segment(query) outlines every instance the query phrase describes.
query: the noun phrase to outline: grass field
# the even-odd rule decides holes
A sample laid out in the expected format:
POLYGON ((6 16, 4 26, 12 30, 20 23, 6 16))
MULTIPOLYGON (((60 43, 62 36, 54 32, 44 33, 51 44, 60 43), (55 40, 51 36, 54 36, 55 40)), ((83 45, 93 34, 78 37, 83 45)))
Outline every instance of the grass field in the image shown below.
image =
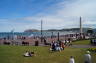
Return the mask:
POLYGON ((74 42, 71 44, 76 45, 89 45, 90 44, 90 40, 81 40, 79 41, 74 42))
MULTIPOLYGON (((0 63, 69 63, 69 60, 70 56, 74 56, 75 58, 76 63, 84 63, 84 58, 85 50, 87 49, 81 48, 65 48, 65 50, 61 52, 51 52, 49 51, 49 47, 39 46, 40 47, 30 46, 6 46, 2 45, 1 47, 0 45, 0 63), (26 50, 33 51, 35 52, 36 56, 30 57, 24 57, 22 56, 23 54, 26 50)), ((93 60, 92 58, 93 63, 96 63, 96 59, 94 58, 96 58, 96 54, 95 53, 91 53, 93 60)))

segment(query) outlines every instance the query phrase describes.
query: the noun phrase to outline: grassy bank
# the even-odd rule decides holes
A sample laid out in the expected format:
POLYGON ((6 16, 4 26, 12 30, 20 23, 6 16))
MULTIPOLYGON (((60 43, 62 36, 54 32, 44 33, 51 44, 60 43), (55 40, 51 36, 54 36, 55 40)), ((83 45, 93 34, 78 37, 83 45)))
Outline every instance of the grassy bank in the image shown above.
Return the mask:
MULTIPOLYGON (((2 46, 4 45, 0 46, 0 63, 69 63, 69 60, 70 56, 74 56, 75 58, 76 63, 83 63, 84 59, 84 57, 85 49, 79 48, 65 48, 65 50, 61 52, 51 52, 49 51, 49 47, 44 47, 38 46, 40 47, 28 46, 2 46), (26 50, 33 51, 35 52, 36 56, 32 57, 24 57, 22 56, 23 54, 26 50)), ((93 60, 94 62, 92 63, 95 63, 96 62, 95 57, 96 59, 96 55, 94 54, 92 54, 92 56, 94 59, 93 60)))
POLYGON ((90 44, 90 40, 78 40, 80 41, 76 41, 71 44, 75 45, 89 45, 90 44))

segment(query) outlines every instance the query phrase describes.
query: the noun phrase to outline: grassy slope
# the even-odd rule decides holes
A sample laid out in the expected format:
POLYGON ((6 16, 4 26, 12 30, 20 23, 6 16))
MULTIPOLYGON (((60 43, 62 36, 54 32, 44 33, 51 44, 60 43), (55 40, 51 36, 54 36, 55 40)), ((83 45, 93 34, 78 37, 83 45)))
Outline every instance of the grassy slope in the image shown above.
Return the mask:
MULTIPOLYGON (((65 50, 61 52, 49 52, 49 47, 42 47, 38 46, 40 47, 28 46, 0 46, 0 63, 69 63, 69 58, 71 55, 75 57, 76 63, 83 63, 84 59, 83 57, 84 55, 85 49, 84 49, 78 48, 80 49, 76 48, 65 48, 65 50), (35 51, 36 55, 37 56, 31 57, 23 57, 22 55, 26 50, 35 51)), ((94 57, 93 61, 96 62, 95 57, 96 59, 96 55, 94 54, 92 54, 92 57, 94 57)))
POLYGON ((71 43, 74 45, 89 45, 90 44, 90 40, 80 40, 82 41, 78 41, 71 43))

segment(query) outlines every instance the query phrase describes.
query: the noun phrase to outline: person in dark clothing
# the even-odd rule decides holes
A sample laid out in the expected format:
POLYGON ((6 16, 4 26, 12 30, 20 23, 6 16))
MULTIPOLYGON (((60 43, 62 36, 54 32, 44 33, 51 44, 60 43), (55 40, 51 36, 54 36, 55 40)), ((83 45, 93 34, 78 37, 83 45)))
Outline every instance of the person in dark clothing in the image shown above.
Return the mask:
POLYGON ((35 42, 35 46, 38 46, 39 45, 39 41, 37 39, 35 42))
POLYGON ((55 48, 55 43, 56 42, 52 41, 51 46, 52 51, 53 51, 57 50, 55 48))
POLYGON ((44 40, 44 44, 47 45, 47 42, 45 38, 44 40))
POLYGON ((29 52, 29 56, 34 56, 34 52, 29 52))

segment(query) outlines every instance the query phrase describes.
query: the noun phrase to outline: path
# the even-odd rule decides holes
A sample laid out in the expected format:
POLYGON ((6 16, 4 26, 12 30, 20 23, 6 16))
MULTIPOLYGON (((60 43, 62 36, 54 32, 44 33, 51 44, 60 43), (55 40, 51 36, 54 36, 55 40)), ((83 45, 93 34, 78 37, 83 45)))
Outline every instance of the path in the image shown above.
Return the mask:
POLYGON ((69 47, 78 48, 96 48, 96 44, 95 46, 93 45, 73 45, 69 47))

